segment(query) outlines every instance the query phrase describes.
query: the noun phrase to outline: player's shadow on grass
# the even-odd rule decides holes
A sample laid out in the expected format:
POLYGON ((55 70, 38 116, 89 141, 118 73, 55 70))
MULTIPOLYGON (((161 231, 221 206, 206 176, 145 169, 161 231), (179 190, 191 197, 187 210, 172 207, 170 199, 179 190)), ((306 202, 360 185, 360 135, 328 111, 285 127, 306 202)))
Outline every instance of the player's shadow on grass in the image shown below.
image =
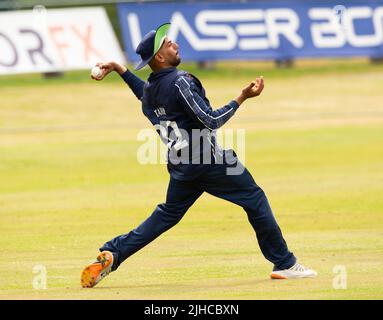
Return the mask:
POLYGON ((127 284, 126 286, 99 286, 92 288, 97 290, 124 289, 132 289, 149 288, 153 288, 166 286, 167 290, 171 290, 173 288, 188 288, 192 289, 199 288, 203 289, 212 288, 218 288, 220 287, 225 288, 247 286, 252 286, 256 287, 262 284, 275 282, 277 280, 267 279, 260 280, 244 281, 239 281, 235 283, 220 283, 200 284, 180 283, 176 284, 172 283, 173 284, 163 283, 148 284, 138 285, 131 285, 127 284))

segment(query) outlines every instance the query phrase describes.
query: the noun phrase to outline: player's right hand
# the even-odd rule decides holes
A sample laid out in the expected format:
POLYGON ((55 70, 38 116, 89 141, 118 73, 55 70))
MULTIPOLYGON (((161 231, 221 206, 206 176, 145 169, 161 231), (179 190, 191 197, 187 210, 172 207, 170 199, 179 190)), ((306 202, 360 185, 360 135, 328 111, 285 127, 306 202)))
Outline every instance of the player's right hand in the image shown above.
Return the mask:
POLYGON ((93 79, 97 81, 99 81, 105 78, 110 72, 115 71, 121 75, 128 70, 127 69, 124 65, 113 61, 110 62, 109 62, 104 63, 100 62, 95 65, 101 68, 103 72, 100 76, 96 78, 92 76, 90 77, 93 79))
POLYGON ((91 78, 97 81, 103 80, 110 72, 114 71, 114 63, 112 62, 105 63, 99 62, 94 66, 98 66, 102 71, 102 74, 98 77, 93 77, 91 74, 91 78))

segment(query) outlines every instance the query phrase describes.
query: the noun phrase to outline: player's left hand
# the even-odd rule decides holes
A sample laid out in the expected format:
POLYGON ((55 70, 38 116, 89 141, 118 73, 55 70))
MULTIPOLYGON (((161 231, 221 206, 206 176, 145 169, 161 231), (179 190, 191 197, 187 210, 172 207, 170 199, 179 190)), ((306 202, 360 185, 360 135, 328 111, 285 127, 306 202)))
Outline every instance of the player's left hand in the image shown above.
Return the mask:
POLYGON ((234 99, 238 104, 239 105, 240 105, 246 100, 249 98, 252 98, 260 95, 262 92, 264 88, 264 81, 263 76, 256 78, 256 80, 252 81, 247 87, 243 88, 239 96, 234 99))
POLYGON ((256 80, 252 81, 249 85, 242 90, 242 93, 245 98, 245 99, 254 97, 259 96, 262 92, 264 88, 264 81, 263 76, 256 78, 256 80))

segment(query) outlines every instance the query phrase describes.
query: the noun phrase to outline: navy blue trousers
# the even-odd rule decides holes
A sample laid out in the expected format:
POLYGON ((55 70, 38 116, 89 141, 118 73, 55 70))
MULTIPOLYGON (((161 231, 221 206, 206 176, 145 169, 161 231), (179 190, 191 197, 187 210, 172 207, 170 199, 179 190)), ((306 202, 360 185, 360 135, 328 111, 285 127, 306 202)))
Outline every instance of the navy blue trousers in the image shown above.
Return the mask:
POLYGON ((261 250, 265 258, 274 264, 274 269, 285 269, 295 265, 296 259, 293 254, 289 251, 280 229, 276 221, 264 192, 255 182, 246 168, 241 175, 227 175, 227 164, 212 164, 209 169, 193 181, 182 181, 171 178, 168 187, 166 202, 158 205, 153 212, 140 226, 126 234, 118 236, 103 245, 100 251, 108 250, 114 253, 115 261, 112 270, 116 270, 123 261, 179 222, 187 211, 198 198, 205 192, 241 206, 247 214, 248 219, 254 230, 261 250))

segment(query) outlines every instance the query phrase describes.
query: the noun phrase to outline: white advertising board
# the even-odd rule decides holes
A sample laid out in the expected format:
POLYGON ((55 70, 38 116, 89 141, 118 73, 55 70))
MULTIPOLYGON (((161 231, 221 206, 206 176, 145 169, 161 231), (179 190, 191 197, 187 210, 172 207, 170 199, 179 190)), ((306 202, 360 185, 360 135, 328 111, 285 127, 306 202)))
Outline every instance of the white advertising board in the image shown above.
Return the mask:
POLYGON ((104 8, 96 7, 61 9, 46 9, 42 6, 33 10, 0 12, 0 75, 5 74, 63 71, 89 68, 97 62, 114 60, 125 64, 125 59, 104 8))

